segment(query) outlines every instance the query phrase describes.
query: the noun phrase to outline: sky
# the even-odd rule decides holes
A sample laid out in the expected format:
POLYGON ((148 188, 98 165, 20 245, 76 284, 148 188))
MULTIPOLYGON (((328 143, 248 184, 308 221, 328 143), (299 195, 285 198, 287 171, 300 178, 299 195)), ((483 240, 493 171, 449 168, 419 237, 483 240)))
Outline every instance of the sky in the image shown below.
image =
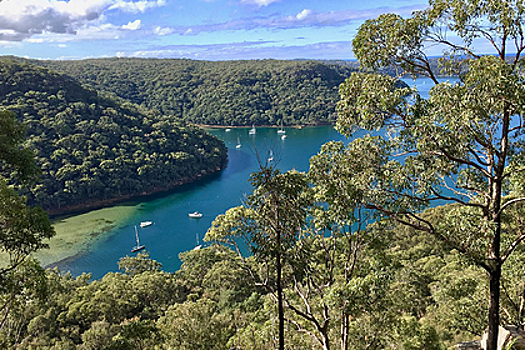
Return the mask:
POLYGON ((182 58, 202 60, 272 59, 353 59, 351 42, 359 27, 365 20, 375 18, 383 13, 392 12, 408 18, 413 11, 424 9, 429 3, 425 0, 378 0, 372 1, 352 0, 70 0, 0 0, 0 55, 11 55, 39 59, 77 59, 107 57, 182 58))

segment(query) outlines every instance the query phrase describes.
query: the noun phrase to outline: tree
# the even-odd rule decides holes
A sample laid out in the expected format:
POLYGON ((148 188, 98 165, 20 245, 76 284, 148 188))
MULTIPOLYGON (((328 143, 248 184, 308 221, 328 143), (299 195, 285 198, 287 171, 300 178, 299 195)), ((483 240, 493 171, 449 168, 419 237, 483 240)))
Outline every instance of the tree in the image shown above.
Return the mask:
POLYGON ((427 101, 420 97, 416 89, 395 87, 395 78, 367 73, 354 73, 340 88, 338 129, 349 137, 356 128, 389 130, 381 136, 367 136, 353 142, 341 151, 353 169, 349 182, 366 207, 404 224, 433 234, 457 249, 485 270, 489 279, 488 350, 495 350, 500 320, 500 290, 502 266, 525 238, 520 218, 508 218, 513 222, 502 226, 502 221, 508 211, 522 206, 525 199, 523 183, 524 158, 523 145, 525 86, 521 72, 520 58, 525 46, 525 38, 522 25, 525 8, 522 0, 487 1, 461 0, 432 0, 426 10, 416 12, 407 20, 395 14, 386 14, 362 24, 353 42, 355 55, 363 67, 375 69, 393 65, 401 74, 422 75, 430 78, 435 84, 427 101), (422 209, 437 201, 455 203, 454 207, 441 222, 434 224, 423 219, 420 214, 422 209), (427 55, 429 47, 442 47, 444 54, 437 69, 427 55), (474 44, 485 39, 497 55, 485 56, 476 53, 474 44), (443 72, 459 74, 460 83, 439 82, 438 75, 443 72))
POLYGON ((4 327, 9 314, 19 295, 29 286, 36 284, 42 272, 31 263, 23 265, 30 253, 46 246, 43 240, 52 236, 54 232, 46 215, 40 208, 27 206, 25 198, 18 195, 15 188, 29 185, 38 176, 38 171, 33 162, 32 153, 22 146, 25 134, 25 128, 17 122, 13 114, 6 111, 0 111, 0 251, 9 256, 0 268, 0 292, 4 293, 0 307, 2 314, 0 321, 0 330, 4 327), (29 269, 32 273, 25 273, 29 269), (16 271, 20 268, 21 272, 16 271))
POLYGON ((234 245, 242 258, 242 246, 235 241, 236 237, 242 238, 247 247, 249 247, 257 262, 264 267, 256 271, 250 267, 248 263, 244 265, 249 271, 256 283, 266 288, 276 299, 278 308, 279 330, 279 349, 284 349, 285 306, 284 299, 284 288, 283 275, 286 264, 294 264, 294 248, 306 222, 307 210, 310 205, 310 200, 307 194, 308 186, 305 175, 296 171, 282 173, 271 165, 261 167, 259 171, 252 174, 250 181, 255 189, 253 194, 247 197, 245 206, 241 206, 230 209, 223 215, 219 215, 214 221, 206 234, 205 240, 213 240, 226 242, 234 245))

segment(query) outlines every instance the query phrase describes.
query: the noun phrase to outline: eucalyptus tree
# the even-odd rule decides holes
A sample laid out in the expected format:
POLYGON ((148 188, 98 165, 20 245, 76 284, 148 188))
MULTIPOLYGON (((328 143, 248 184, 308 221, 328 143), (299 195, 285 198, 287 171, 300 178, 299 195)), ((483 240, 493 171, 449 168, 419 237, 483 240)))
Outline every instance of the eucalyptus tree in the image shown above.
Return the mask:
MULTIPOLYGON (((428 77, 434 84, 427 99, 423 99, 415 88, 395 88, 395 78, 366 72, 354 73, 340 88, 338 130, 349 137, 357 127, 373 131, 384 127, 384 136, 368 136, 358 139, 339 151, 344 154, 351 173, 349 184, 366 207, 411 227, 432 233, 460 251, 485 270, 489 279, 488 350, 495 350, 500 320, 500 290, 502 266, 525 238, 522 232, 521 219, 509 217, 512 223, 504 226, 501 221, 509 210, 522 206, 525 199, 523 183, 524 160, 523 145, 525 90, 520 61, 525 45, 523 26, 525 2, 521 0, 432 0, 427 9, 415 12, 408 19, 392 13, 364 22, 353 41, 354 52, 362 67, 374 69, 394 66, 399 73, 428 77), (433 203, 456 203, 454 209, 439 223, 429 223, 419 213, 433 203), (455 84, 440 80, 439 73, 457 73, 460 81, 455 84), (442 50, 443 56, 437 67, 427 55, 442 50), (495 55, 481 55, 475 47, 490 48, 495 55)), ((332 157, 332 152, 325 152, 326 157, 332 157)))
POLYGON ((245 267, 257 285, 263 286, 276 299, 278 308, 279 349, 284 349, 285 308, 283 275, 287 267, 302 260, 295 257, 302 252, 297 247, 298 240, 306 223, 310 199, 308 192, 309 187, 305 174, 294 171, 282 173, 271 165, 269 165, 252 174, 250 181, 254 188, 253 194, 248 196, 244 205, 229 209, 226 213, 217 217, 206 234, 205 239, 226 242, 234 245, 245 267), (242 254, 246 247, 250 249, 258 267, 254 267, 242 254))

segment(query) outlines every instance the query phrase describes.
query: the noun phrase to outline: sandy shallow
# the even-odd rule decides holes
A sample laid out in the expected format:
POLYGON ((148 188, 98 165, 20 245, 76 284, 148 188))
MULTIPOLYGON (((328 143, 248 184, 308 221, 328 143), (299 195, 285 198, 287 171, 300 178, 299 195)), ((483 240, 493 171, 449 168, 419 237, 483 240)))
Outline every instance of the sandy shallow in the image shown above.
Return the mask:
POLYGON ((118 206, 101 209, 78 215, 57 219, 52 222, 57 234, 47 242, 50 248, 41 250, 33 254, 35 258, 41 262, 42 266, 47 266, 78 254, 89 249, 95 244, 97 240, 108 234, 114 228, 124 224, 130 217, 134 216, 141 205, 134 206, 118 206))

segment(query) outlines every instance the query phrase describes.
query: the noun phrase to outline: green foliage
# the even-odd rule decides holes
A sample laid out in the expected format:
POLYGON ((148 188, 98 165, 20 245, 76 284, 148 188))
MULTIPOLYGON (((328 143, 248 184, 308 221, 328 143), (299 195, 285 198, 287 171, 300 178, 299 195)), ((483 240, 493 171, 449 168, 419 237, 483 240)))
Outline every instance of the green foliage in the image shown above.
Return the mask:
POLYGON ((141 252, 131 257, 127 256, 119 260, 118 265, 120 270, 124 272, 133 276, 136 275, 141 274, 147 271, 157 272, 162 270, 162 264, 156 261, 149 258, 149 252, 141 252))
MULTIPOLYGON (((142 111, 134 105, 103 97, 93 90, 84 88, 72 78, 30 65, 5 60, 0 62, 0 78, 1 84, 0 108, 10 109, 27 126, 28 134, 27 146, 35 153, 37 164, 42 170, 41 181, 28 195, 32 201, 53 212, 61 212, 89 205, 100 205, 118 199, 164 190, 223 168, 226 162, 226 150, 224 143, 197 128, 188 126, 156 113, 142 111)), ((22 160, 27 156, 25 152, 11 153, 6 150, 0 150, 22 160)))
POLYGON ((105 91, 146 108, 160 111, 162 114, 171 115, 190 123, 214 125, 281 125, 317 125, 335 122, 335 106, 338 98, 337 86, 355 69, 347 65, 309 61, 287 61, 267 60, 210 62, 186 60, 119 58, 76 61, 31 61, 31 63, 44 66, 70 75, 99 91, 105 91))
MULTIPOLYGON (((353 74, 341 87, 338 129, 348 136, 357 128, 372 130, 388 128, 385 136, 356 140, 344 148, 345 160, 369 166, 370 171, 358 172, 364 166, 356 165, 348 174, 355 191, 365 206, 410 227, 430 233, 444 241, 485 271, 489 275, 488 349, 496 350, 501 308, 500 291, 503 265, 516 250, 521 248, 525 239, 521 215, 511 217, 510 212, 522 212, 525 196, 522 185, 523 157, 523 141, 525 82, 519 62, 525 46, 522 26, 524 10, 523 0, 494 1, 458 0, 430 1, 430 6, 405 19, 393 14, 382 15, 363 24, 353 42, 355 55, 363 66, 371 69, 391 65, 399 69, 399 74, 425 75, 435 82, 426 101, 414 89, 394 89, 393 78, 364 73, 353 74), (439 81, 434 67, 426 55, 430 43, 446 49, 440 64, 443 71, 460 73, 459 82, 454 84, 439 81), (421 209, 437 201, 455 203, 439 223, 427 221, 421 216, 421 209), (482 39, 498 53, 493 56, 476 54, 473 41, 482 39), (359 150, 366 152, 372 150, 372 160, 355 157, 359 150), (458 39, 451 41, 447 31, 454 33, 458 39), (512 44, 514 53, 507 58, 507 51, 512 44)), ((473 312, 476 306, 452 293, 451 297, 458 311, 473 312)), ((458 281, 474 294, 479 285, 475 279, 458 281)), ((474 332, 479 332, 482 327, 476 326, 474 332)))

